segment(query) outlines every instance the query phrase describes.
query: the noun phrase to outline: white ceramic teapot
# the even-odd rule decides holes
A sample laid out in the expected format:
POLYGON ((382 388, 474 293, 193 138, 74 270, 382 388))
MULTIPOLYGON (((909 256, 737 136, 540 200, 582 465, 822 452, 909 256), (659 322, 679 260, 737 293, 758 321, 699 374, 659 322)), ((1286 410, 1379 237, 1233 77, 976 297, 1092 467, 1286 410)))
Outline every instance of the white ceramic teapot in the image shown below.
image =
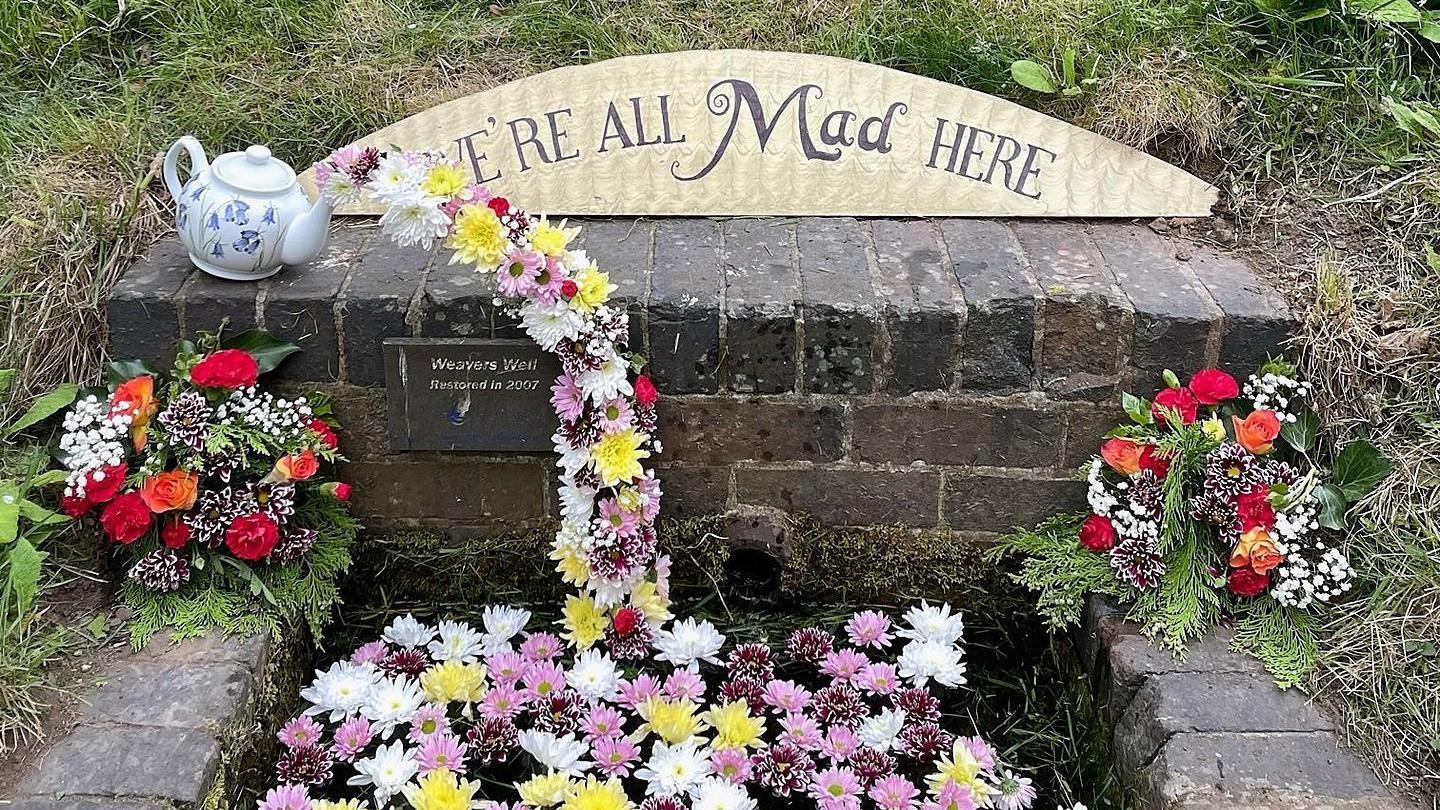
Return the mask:
POLYGON ((225 153, 210 163, 197 139, 184 135, 169 148, 163 164, 163 178, 175 202, 176 230, 193 263, 205 272, 230 280, 258 280, 272 275, 285 265, 302 264, 316 258, 325 246, 333 206, 323 197, 313 205, 299 186, 293 168, 272 156, 267 147, 253 144, 243 152, 225 153), (189 155, 190 176, 182 186, 177 170, 177 160, 182 149, 189 155))

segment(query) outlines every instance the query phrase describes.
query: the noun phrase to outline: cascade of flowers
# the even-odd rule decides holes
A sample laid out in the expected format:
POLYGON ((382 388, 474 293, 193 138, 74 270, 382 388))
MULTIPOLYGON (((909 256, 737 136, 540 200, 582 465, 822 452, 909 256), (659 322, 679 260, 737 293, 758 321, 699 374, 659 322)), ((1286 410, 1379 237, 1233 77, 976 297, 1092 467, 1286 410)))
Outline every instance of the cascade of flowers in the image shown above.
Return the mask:
POLYGON ((504 605, 485 608, 480 628, 452 620, 426 625, 407 615, 391 622, 381 637, 320 672, 301 694, 307 708, 282 728, 278 783, 260 803, 261 810, 301 810, 401 806, 425 810, 457 810, 471 806, 576 810, 748 810, 802 799, 826 810, 970 810, 975 807, 1024 808, 1036 797, 1029 780, 1008 770, 988 743, 944 728, 942 694, 965 683, 961 617, 947 605, 914 607, 898 621, 874 610, 854 614, 840 633, 814 626, 796 630, 779 651, 761 643, 731 645, 711 622, 674 616, 669 598, 668 559, 657 553, 654 525, 662 495, 659 481, 643 463, 661 449, 654 437, 656 391, 626 347, 627 314, 608 302, 615 287, 583 252, 569 248, 578 231, 536 216, 478 186, 437 153, 342 149, 316 167, 321 190, 341 205, 367 193, 386 205, 381 228, 403 245, 445 240, 453 258, 492 278, 499 296, 538 344, 559 356, 564 371, 551 390, 559 425, 554 440, 561 476, 561 524, 550 551, 558 572, 576 590, 565 602, 557 633, 535 628, 529 611, 504 605))

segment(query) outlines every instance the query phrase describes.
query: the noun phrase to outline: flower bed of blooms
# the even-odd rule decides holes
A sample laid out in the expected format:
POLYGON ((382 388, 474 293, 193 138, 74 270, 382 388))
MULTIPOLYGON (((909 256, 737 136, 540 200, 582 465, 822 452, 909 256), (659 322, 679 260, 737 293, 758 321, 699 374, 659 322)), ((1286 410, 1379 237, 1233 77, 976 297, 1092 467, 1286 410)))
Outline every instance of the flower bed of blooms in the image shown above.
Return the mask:
POLYGON ((1084 469, 1090 514, 1057 519, 1005 539, 993 552, 996 558, 1018 553, 1023 559, 1017 580, 1038 594, 1040 610, 1055 627, 1078 622, 1086 591, 1116 596, 1130 605, 1130 614, 1150 635, 1176 651, 1225 617, 1236 620, 1236 644, 1256 654, 1282 684, 1293 684, 1314 661, 1314 612, 1346 596, 1356 576, 1343 549, 1348 505, 1368 493, 1388 472, 1389 464, 1369 442, 1355 441, 1341 449, 1327 469, 1321 465, 1317 444, 1318 416, 1308 404, 1310 387, 1285 362, 1271 361, 1242 385, 1223 370, 1197 371, 1184 386, 1168 371, 1165 388, 1148 401, 1126 394, 1123 402, 1131 423, 1113 429, 1084 469))
POLYGON ((221 345, 216 335, 180 344, 174 367, 166 376, 136 361, 111 364, 112 388, 82 395, 65 416, 58 451, 67 474, 61 508, 72 517, 94 516, 102 533, 125 561, 124 601, 136 611, 131 633, 137 644, 161 627, 170 626, 178 636, 197 635, 212 628, 245 633, 275 628, 283 617, 302 616, 317 634, 327 621, 337 593, 335 579, 350 563, 349 547, 357 528, 346 510, 349 488, 326 474, 338 455, 339 444, 323 396, 278 397, 257 388, 259 376, 297 348, 260 332, 247 332, 221 345))
POLYGON ((578 230, 534 216, 479 186, 437 153, 348 149, 317 165, 319 187, 341 205, 368 193, 386 205, 381 228, 402 244, 427 244, 443 238, 457 261, 488 275, 534 341, 560 358, 563 372, 551 390, 559 427, 553 438, 561 480, 561 523, 550 554, 561 577, 576 590, 564 603, 558 632, 527 631, 529 612, 494 606, 483 615, 483 631, 455 621, 429 627, 407 617, 392 622, 381 638, 327 669, 301 694, 309 706, 279 733, 285 750, 277 766, 278 783, 260 803, 261 810, 313 810, 406 804, 419 810, 457 810, 473 806, 616 810, 740 810, 801 800, 829 810, 1022 808, 1035 798, 1029 781, 1004 769, 987 743, 944 730, 936 691, 964 683, 960 617, 947 606, 914 608, 898 626, 881 613, 858 613, 846 624, 844 640, 821 628, 804 628, 788 638, 783 655, 759 643, 725 648, 725 638, 710 622, 674 617, 668 595, 668 559, 657 555, 654 524, 662 493, 658 478, 641 463, 661 449, 653 436, 657 393, 626 346, 627 314, 607 302, 615 287, 583 252, 568 247, 578 230))

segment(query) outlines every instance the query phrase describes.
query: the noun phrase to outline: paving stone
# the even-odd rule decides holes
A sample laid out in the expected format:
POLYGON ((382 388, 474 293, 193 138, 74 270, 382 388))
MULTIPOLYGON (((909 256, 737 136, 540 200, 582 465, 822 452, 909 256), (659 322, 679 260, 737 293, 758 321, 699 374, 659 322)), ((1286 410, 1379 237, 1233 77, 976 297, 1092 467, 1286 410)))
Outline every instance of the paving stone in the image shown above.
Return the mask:
POLYGON ((1036 301, 1041 291, 1024 268, 1023 259, 1011 232, 1000 222, 968 219, 939 219, 942 238, 955 276, 963 293, 966 309, 960 367, 962 390, 986 393, 1000 393, 1031 388, 1034 377, 1033 350, 1036 318, 1036 301))
POLYGON ((864 462, 922 463, 966 466, 1053 467, 1058 461, 1063 415, 1031 408, 994 405, 933 403, 918 405, 886 403, 858 407, 855 412, 853 430, 854 460, 864 462))
POLYGON ((571 220, 568 224, 581 226, 581 234, 571 246, 583 250, 618 288, 612 295, 611 302, 625 308, 630 317, 630 350, 646 352, 647 309, 651 248, 655 222, 643 219, 571 220))
POLYGON ((710 466, 687 464, 678 466, 667 466, 659 468, 657 473, 662 483, 662 515, 669 518, 680 519, 719 514, 726 511, 729 494, 730 468, 722 466, 710 466))
POLYGON ((963 473, 950 473, 946 479, 944 509, 946 521, 950 528, 963 531, 1007 532, 1019 527, 1031 527, 1058 513, 1084 508, 1085 481, 1071 478, 1019 479, 1010 475, 963 473))
POLYGON ((360 258, 367 242, 374 234, 374 230, 342 227, 331 235, 325 248, 317 259, 300 267, 288 267, 264 283, 264 328, 277 337, 299 344, 302 350, 286 359, 276 371, 289 379, 313 381, 339 380, 340 359, 335 310, 339 292, 351 267, 360 258))
POLYGON ((765 506, 812 515, 830 526, 902 524, 915 527, 935 526, 940 476, 938 472, 919 470, 797 469, 755 469, 742 467, 735 471, 737 502, 741 505, 765 506))
POLYGON ((702 399, 663 398, 658 402, 659 431, 666 460, 707 464, 722 464, 735 461, 834 461, 843 455, 844 411, 839 405, 816 402, 792 403, 769 402, 764 399, 708 398, 702 399))
POLYGON ((220 746, 212 734, 196 729, 122 726, 82 726, 59 738, 38 764, 38 768, 18 784, 18 795, 60 799, 74 796, 155 798, 196 806, 209 790, 220 763, 220 746))
POLYGON ((842 217, 799 219, 796 232, 802 290, 802 310, 804 321, 804 391, 811 393, 851 394, 871 392, 874 388, 873 360, 876 313, 875 294, 871 284, 861 229, 855 219, 842 217))
POLYGON ((21 798, 9 800, 0 800, 0 810, 173 810, 174 805, 166 802, 110 798, 68 797, 66 798, 21 798))
POLYGON ((889 339, 889 367, 885 387, 887 393, 903 395, 919 391, 948 390, 953 382, 965 307, 954 273, 945 265, 934 226, 929 220, 876 220, 870 223, 877 264, 875 284, 889 339))
POLYGON ((225 334, 234 334, 256 327, 256 297, 260 287, 260 283, 233 281, 219 278, 197 270, 191 273, 176 296, 183 335, 189 339, 201 332, 216 332, 223 325, 225 334))
POLYGON ((434 250, 399 246, 389 239, 377 235, 354 262, 342 291, 339 307, 343 337, 345 380, 355 385, 376 387, 385 385, 385 371, 383 341, 387 338, 410 336, 407 312, 425 276, 426 267, 437 257, 434 250))
POLYGON ((160 368, 168 368, 173 362, 176 345, 180 339, 177 294, 194 269, 183 246, 177 239, 165 239, 158 243, 143 257, 130 267, 113 287, 106 302, 106 316, 110 356, 117 359, 142 359, 160 368))
POLYGON ((226 636, 220 633, 212 633, 198 638, 192 638, 177 642, 162 634, 152 638, 142 650, 131 654, 134 661, 161 665, 200 664, 205 665, 238 664, 253 676, 258 674, 264 667, 273 646, 272 638, 264 633, 246 637, 226 636))
POLYGON ((654 255, 655 270, 652 274, 648 318, 649 370, 660 390, 666 393, 714 393, 718 388, 718 369, 721 355, 720 314, 725 275, 720 262, 720 233, 715 222, 703 219, 665 219, 656 224, 654 255))
POLYGON ((721 222, 722 258, 726 288, 726 342, 722 363, 722 378, 730 390, 742 393, 781 393, 795 390, 796 310, 799 294, 796 271, 793 263, 794 237, 792 226, 786 221, 747 219, 732 219, 721 222))
POLYGON ((239 663, 214 663, 183 662, 174 664, 136 663, 105 673, 103 685, 86 696, 88 704, 81 713, 83 723, 110 723, 177 728, 214 728, 238 715, 251 696, 253 684, 247 667, 239 663))
POLYGON ((1264 678, 1264 668, 1255 658, 1229 649, 1234 635, 1227 630, 1216 630, 1187 646, 1185 658, 1181 659, 1141 635, 1120 635, 1108 645, 1108 687, 1104 702, 1107 721, 1113 725, 1119 721, 1139 689, 1151 676, 1184 673, 1227 673, 1264 678))
POLYGON ((1203 248, 1196 248, 1190 261, 1191 268, 1223 312, 1223 328, 1218 365, 1243 381, 1271 356, 1280 356, 1294 326, 1294 319, 1282 298, 1260 279, 1240 260, 1203 248))
POLYGON ((424 299, 422 303, 418 332, 423 337, 516 338, 525 336, 516 319, 494 302, 496 296, 493 283, 475 270, 472 265, 451 264, 442 256, 432 263, 426 275, 424 299))

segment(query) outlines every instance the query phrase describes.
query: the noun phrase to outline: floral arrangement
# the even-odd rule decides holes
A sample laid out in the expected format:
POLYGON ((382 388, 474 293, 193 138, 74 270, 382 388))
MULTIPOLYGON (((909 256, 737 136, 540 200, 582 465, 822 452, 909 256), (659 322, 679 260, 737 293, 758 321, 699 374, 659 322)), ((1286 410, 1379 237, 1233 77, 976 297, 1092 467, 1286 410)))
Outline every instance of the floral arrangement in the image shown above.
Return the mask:
POLYGON ((404 804, 419 810, 457 810, 473 807, 585 810, 753 810, 762 802, 805 800, 827 810, 968 810, 986 805, 1015 810, 1035 799, 1029 780, 1006 770, 989 744, 944 730, 938 691, 963 685, 962 620, 949 606, 913 608, 899 624, 879 612, 858 612, 846 624, 843 638, 816 626, 794 631, 781 653, 760 642, 732 646, 709 621, 674 617, 669 597, 669 559, 657 553, 654 525, 663 492, 644 462, 661 449, 654 435, 656 391, 627 347, 628 315, 607 302, 615 287, 583 252, 569 247, 578 230, 530 214, 476 185, 438 153, 347 148, 316 166, 320 189, 341 204, 368 192, 386 205, 381 228, 403 244, 445 241, 454 258, 493 278, 500 297, 536 342, 559 357, 564 371, 551 389, 559 426, 554 438, 561 483, 561 523, 550 554, 562 579, 576 588, 562 608, 557 632, 526 632, 531 613, 511 606, 486 608, 481 629, 448 620, 431 627, 408 616, 392 621, 381 637, 321 672, 301 694, 308 707, 282 729, 277 785, 260 802, 261 810, 348 810, 404 804))
POLYGON ((1112 430, 1084 469, 1090 514, 1054 519, 1036 530, 1007 537, 993 553, 998 558, 1017 553, 1024 558, 1016 580, 1038 593, 1041 613, 1056 627, 1078 622, 1086 591, 1110 595, 1130 604, 1130 614, 1151 636, 1177 651, 1224 617, 1237 618, 1237 644, 1258 654, 1281 683, 1293 683, 1314 658, 1313 612, 1343 597, 1355 584, 1355 572, 1342 548, 1347 504, 1367 494, 1388 472, 1388 463, 1369 442, 1355 441, 1342 448, 1327 473, 1317 457, 1318 416, 1309 404, 1310 386, 1285 362, 1271 361, 1241 385, 1230 375, 1214 368, 1197 371, 1184 386, 1167 370, 1165 388, 1148 401, 1126 393, 1123 403, 1131 423, 1112 430))
POLYGON ((125 561, 124 599, 138 614, 131 633, 137 643, 167 624, 180 636, 197 635, 212 627, 245 632, 276 627, 280 616, 303 615, 318 633, 336 599, 335 577, 350 565, 349 547, 357 528, 345 508, 349 487, 324 473, 341 456, 326 397, 316 394, 286 399, 258 389, 258 377, 298 348, 253 330, 221 344, 215 335, 181 343, 169 378, 137 362, 111 364, 111 388, 80 396, 65 416, 58 451, 66 474, 61 509, 73 518, 94 515, 101 531, 125 561))

